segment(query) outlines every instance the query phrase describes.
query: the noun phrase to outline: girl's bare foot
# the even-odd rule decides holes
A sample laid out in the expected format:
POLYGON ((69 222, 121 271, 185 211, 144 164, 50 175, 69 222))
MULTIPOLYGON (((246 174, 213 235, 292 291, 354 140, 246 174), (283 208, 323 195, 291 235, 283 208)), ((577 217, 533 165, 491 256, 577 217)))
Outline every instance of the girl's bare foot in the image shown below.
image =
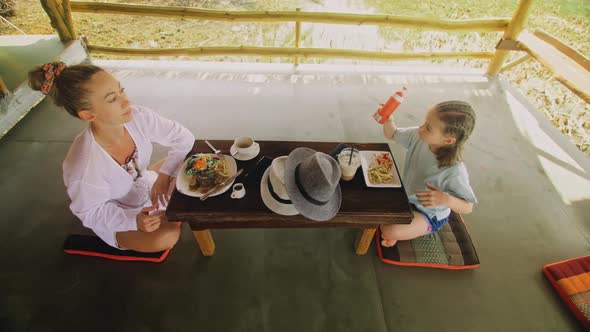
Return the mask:
POLYGON ((397 240, 387 240, 383 239, 381 242, 381 245, 384 247, 390 247, 394 246, 397 242, 397 240))

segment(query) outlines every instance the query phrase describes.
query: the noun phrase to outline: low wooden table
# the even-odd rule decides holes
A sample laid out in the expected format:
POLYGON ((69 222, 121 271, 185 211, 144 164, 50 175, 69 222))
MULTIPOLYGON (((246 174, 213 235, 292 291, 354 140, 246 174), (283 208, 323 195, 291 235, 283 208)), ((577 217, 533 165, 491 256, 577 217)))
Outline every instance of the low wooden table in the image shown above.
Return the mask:
MULTIPOLYGON (((352 181, 340 181, 342 192, 342 202, 340 210, 332 220, 319 222, 307 219, 300 215, 294 216, 285 216, 274 213, 265 206, 260 195, 259 183, 249 179, 245 182, 242 174, 235 182, 243 182, 247 193, 244 198, 236 200, 230 198, 231 188, 226 192, 218 196, 211 197, 203 202, 199 198, 187 196, 175 190, 168 205, 166 213, 168 220, 186 222, 190 224, 203 256, 212 256, 216 248, 209 229, 254 228, 304 228, 337 227, 360 228, 361 230, 355 242, 356 253, 361 255, 367 252, 377 227, 381 224, 407 224, 411 222, 412 216, 407 196, 403 188, 367 188, 360 167, 352 181)), ((259 141, 261 152, 257 157, 249 161, 237 161, 238 169, 244 168, 244 175, 251 170, 260 157, 265 156, 273 158, 287 155, 297 147, 306 147, 329 154, 339 143, 325 142, 259 141)), ((361 150, 390 151, 388 145, 383 143, 373 143, 361 144, 353 143, 355 147, 361 150)), ((234 141, 224 140, 209 140, 216 148, 227 154, 234 141)), ((203 141, 198 140, 189 155, 199 152, 212 153, 203 141)))

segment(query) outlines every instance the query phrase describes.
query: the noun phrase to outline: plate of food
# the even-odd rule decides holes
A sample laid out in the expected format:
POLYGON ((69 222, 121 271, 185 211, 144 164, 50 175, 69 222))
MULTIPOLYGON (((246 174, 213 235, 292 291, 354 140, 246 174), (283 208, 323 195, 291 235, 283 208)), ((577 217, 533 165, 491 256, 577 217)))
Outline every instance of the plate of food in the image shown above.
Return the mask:
POLYGON ((401 187, 401 182, 396 169, 395 163, 390 152, 380 151, 360 151, 361 159, 361 165, 366 185, 369 187, 401 187))
MULTIPOLYGON (((176 187, 178 191, 188 196, 199 197, 203 196, 210 190, 228 178, 236 174, 237 170, 237 164, 233 157, 224 155, 221 159, 216 154, 198 153, 189 157, 183 164, 178 174, 176 182, 176 187)), ((216 196, 226 192, 232 185, 234 181, 231 181, 210 196, 216 196)))

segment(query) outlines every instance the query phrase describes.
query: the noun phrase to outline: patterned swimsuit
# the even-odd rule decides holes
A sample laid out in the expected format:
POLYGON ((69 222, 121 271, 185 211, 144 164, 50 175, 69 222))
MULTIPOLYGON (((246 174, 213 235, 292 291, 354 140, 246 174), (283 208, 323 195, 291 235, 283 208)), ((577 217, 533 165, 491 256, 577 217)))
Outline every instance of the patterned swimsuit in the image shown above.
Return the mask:
POLYGON ((128 161, 124 164, 122 166, 132 177, 134 181, 139 177, 141 176, 141 173, 138 164, 138 152, 137 147, 135 147, 133 153, 127 159, 128 161))

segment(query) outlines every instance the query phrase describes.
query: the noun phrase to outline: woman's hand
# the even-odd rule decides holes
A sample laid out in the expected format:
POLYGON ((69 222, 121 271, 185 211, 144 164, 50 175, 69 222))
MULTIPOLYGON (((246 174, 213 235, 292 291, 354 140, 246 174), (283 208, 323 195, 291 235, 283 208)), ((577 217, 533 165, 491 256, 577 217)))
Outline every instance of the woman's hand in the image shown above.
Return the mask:
POLYGON ((165 215, 165 211, 158 211, 158 204, 156 204, 149 207, 143 208, 140 213, 136 217, 136 221, 138 230, 145 232, 152 232, 156 230, 160 227, 161 223, 167 221, 167 219, 165 215), (150 215, 151 211, 157 211, 156 213, 150 215))
POLYGON ((429 183, 425 183, 426 187, 430 190, 417 190, 416 193, 419 203, 426 207, 449 206, 449 194, 442 191, 438 188, 434 186, 429 183))
POLYGON ((158 177, 153 186, 151 190, 150 197, 152 204, 155 205, 167 206, 170 198, 169 194, 170 178, 168 175, 158 172, 158 177))

